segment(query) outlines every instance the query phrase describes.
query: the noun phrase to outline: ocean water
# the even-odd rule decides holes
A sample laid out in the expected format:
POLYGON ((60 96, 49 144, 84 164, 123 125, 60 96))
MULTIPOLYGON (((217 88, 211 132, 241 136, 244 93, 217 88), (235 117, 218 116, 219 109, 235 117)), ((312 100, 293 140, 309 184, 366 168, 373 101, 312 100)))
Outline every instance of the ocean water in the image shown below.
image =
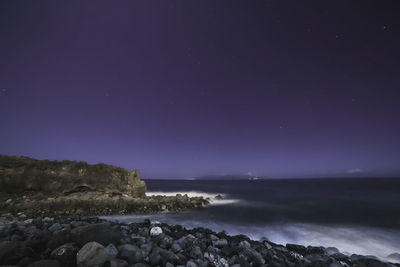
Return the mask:
POLYGON ((149 195, 154 194, 174 195, 180 193, 191 195, 203 195, 213 199, 218 194, 224 195, 224 200, 213 200, 211 207, 195 211, 176 213, 166 213, 150 215, 136 215, 114 216, 110 219, 126 222, 140 221, 146 218, 171 224, 180 224, 188 228, 201 226, 217 231, 225 230, 230 234, 244 234, 255 240, 266 238, 273 242, 281 244, 292 243, 317 246, 336 247, 343 253, 369 255, 373 255, 383 259, 395 252, 400 253, 400 179, 390 178, 369 178, 367 179, 304 179, 238 180, 234 181, 218 180, 146 180, 149 195))

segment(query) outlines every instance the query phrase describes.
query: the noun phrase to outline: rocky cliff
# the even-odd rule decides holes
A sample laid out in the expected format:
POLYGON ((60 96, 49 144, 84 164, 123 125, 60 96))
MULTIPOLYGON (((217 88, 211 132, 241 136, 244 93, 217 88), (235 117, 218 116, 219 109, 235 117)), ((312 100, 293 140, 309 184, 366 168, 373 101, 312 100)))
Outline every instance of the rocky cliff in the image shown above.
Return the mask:
POLYGON ((80 191, 93 191, 107 193, 127 194, 132 197, 141 197, 145 196, 146 188, 146 184, 140 180, 140 172, 137 170, 129 170, 105 164, 99 164, 91 165, 85 162, 79 161, 60 161, 38 160, 26 157, 0 156, 0 191, 10 193, 16 193, 26 191, 39 191, 43 193, 60 194, 67 194, 80 191))

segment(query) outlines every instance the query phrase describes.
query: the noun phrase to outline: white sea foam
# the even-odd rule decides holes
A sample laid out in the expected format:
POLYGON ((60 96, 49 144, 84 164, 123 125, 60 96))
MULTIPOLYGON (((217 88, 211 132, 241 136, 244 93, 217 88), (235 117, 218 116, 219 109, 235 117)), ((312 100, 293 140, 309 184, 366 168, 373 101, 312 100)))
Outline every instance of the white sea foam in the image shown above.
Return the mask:
POLYGON ((187 194, 189 198, 190 197, 203 197, 209 200, 211 205, 223 205, 237 203, 241 200, 237 199, 230 199, 228 195, 224 194, 212 193, 197 191, 182 191, 176 192, 178 191, 172 192, 153 191, 151 192, 146 192, 146 196, 155 196, 159 195, 166 196, 175 196, 178 194, 184 195, 187 194), (223 199, 215 199, 218 195, 222 196, 223 199))
MULTIPOLYGON (((188 219, 183 213, 174 215, 170 214, 136 215, 106 217, 109 219, 127 223, 129 222, 140 221, 146 218, 171 224, 179 224, 187 228, 203 227, 211 229, 217 232, 225 230, 228 234, 233 235, 244 234, 254 240, 259 240, 265 237, 272 242, 284 245, 288 243, 300 244, 306 246, 310 245, 314 246, 335 247, 345 254, 373 255, 383 260, 390 260, 386 258, 389 254, 400 252, 398 242, 400 239, 400 230, 390 230, 370 227, 342 226, 327 226, 312 224, 289 223, 283 224, 269 224, 262 226, 240 225, 218 222, 188 219)), ((392 258, 390 262, 395 262, 392 258)))

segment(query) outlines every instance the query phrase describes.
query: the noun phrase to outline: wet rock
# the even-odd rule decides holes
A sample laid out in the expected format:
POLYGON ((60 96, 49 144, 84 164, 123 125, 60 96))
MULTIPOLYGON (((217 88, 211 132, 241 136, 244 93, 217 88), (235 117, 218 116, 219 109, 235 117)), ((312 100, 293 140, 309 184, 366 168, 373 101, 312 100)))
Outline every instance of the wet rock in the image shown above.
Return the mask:
POLYGON ((177 243, 173 243, 171 247, 171 248, 174 253, 177 253, 181 251, 182 250, 181 246, 177 243))
POLYGON ((40 261, 36 261, 28 265, 28 267, 60 267, 60 265, 58 261, 56 260, 38 260, 40 261))
POLYGON ((112 244, 107 245, 104 250, 107 255, 107 260, 110 260, 116 257, 118 254, 119 253, 116 247, 111 243, 112 244))
POLYGON ((159 227, 152 227, 150 231, 150 236, 158 236, 163 233, 162 229, 159 227))
POLYGON ((305 255, 307 251, 306 247, 301 245, 291 244, 286 244, 286 248, 291 251, 293 251, 302 255, 305 255))
POLYGON ((3 264, 16 264, 24 255, 24 253, 20 246, 20 242, 10 241, 1 241, 0 244, 0 262, 3 264))
POLYGON ((90 242, 86 244, 78 251, 78 252, 76 256, 77 264, 82 267, 97 266, 95 265, 101 266, 107 261, 108 257, 107 253, 105 251, 104 246, 97 242, 90 242))
POLYGON ((118 247, 119 252, 119 256, 120 258, 125 260, 130 264, 134 264, 140 262, 142 262, 144 259, 144 254, 140 248, 134 245, 129 244, 125 244, 118 247))
POLYGON ((194 261, 190 260, 186 263, 186 267, 198 267, 198 266, 194 261))
POLYGON ((322 247, 308 246, 306 249, 306 254, 323 254, 325 253, 325 249, 322 247))
POLYGON ((61 246, 52 251, 49 257, 58 261, 62 267, 75 266, 76 266, 76 255, 79 250, 79 248, 75 246, 71 243, 69 243, 61 246))
POLYGON ((48 228, 48 229, 50 232, 54 232, 62 229, 62 227, 59 223, 55 223, 48 228))
POLYGON ((217 240, 216 240, 212 242, 214 247, 220 248, 227 245, 228 243, 229 242, 225 239, 219 239, 217 240))
POLYGON ((203 257, 203 253, 200 248, 201 247, 195 246, 195 248, 194 246, 190 252, 190 257, 194 259, 198 259, 203 257))
POLYGON ((71 240, 71 236, 70 231, 66 229, 62 229, 62 230, 54 232, 49 238, 47 243, 47 247, 51 249, 54 249, 62 245, 62 244, 69 243, 71 240))
POLYGON ((325 254, 329 256, 330 256, 334 254, 339 253, 339 250, 335 247, 329 247, 325 249, 325 254))
POLYGON ((120 259, 118 259, 114 258, 116 259, 111 259, 110 262, 110 267, 128 267, 129 265, 127 261, 120 259))

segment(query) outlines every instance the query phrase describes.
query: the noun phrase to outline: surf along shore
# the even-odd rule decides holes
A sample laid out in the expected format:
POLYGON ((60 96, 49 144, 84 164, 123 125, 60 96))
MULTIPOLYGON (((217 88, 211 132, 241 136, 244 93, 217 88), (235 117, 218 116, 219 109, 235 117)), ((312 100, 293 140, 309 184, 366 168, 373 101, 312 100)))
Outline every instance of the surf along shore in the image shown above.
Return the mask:
POLYGON ((173 212, 206 207, 211 201, 201 196, 190 197, 186 195, 164 196, 155 195, 146 196, 146 185, 140 178, 140 172, 136 170, 128 170, 104 164, 90 165, 84 162, 66 161, 44 161, 21 157, 0 156, 0 264, 23 266, 137 266, 185 266, 189 267, 204 266, 365 266, 400 266, 399 264, 381 262, 377 258, 357 255, 344 255, 335 248, 326 248, 288 244, 284 246, 265 240, 255 241, 243 235, 231 236, 224 231, 217 233, 205 228, 186 229, 178 225, 171 225, 145 220, 141 222, 128 224, 100 219, 96 215, 129 214, 164 212, 173 212))

